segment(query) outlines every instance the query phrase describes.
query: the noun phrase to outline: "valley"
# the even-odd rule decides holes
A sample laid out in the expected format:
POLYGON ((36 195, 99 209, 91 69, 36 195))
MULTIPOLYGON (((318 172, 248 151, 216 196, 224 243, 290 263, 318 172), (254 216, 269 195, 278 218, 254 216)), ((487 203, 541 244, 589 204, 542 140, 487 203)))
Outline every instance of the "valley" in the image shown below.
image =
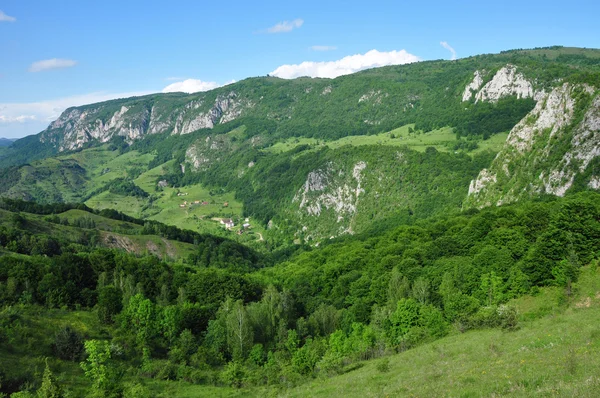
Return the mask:
POLYGON ((0 396, 23 398, 36 396, 170 397, 221 396, 595 396, 599 390, 599 330, 594 322, 600 307, 600 50, 554 46, 367 69, 333 78, 259 76, 193 93, 157 93, 68 108, 44 130, 0 149, 0 396))

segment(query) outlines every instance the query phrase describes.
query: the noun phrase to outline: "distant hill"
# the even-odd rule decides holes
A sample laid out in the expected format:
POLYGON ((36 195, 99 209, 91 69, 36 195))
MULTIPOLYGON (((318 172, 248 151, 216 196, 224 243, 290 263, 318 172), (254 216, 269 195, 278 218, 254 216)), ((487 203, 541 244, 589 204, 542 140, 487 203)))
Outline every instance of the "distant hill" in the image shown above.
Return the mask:
POLYGON ((13 167, 0 174, 0 196, 42 202, 84 202, 96 209, 113 208, 139 218, 152 219, 201 232, 220 233, 245 242, 265 242, 271 238, 282 244, 302 243, 315 244, 335 237, 386 228, 409 218, 421 218, 463 208, 497 205, 543 194, 563 195, 568 191, 600 188, 598 124, 600 112, 600 50, 559 47, 551 47, 481 55, 453 61, 431 61, 377 68, 333 79, 254 77, 204 93, 155 94, 69 108, 42 133, 22 139, 0 152, 0 167, 13 167), (232 218, 238 227, 249 222, 251 229, 224 229, 218 220, 232 218))
POLYGON ((6 147, 10 146, 13 142, 17 140, 16 138, 1 138, 0 136, 0 147, 6 147))

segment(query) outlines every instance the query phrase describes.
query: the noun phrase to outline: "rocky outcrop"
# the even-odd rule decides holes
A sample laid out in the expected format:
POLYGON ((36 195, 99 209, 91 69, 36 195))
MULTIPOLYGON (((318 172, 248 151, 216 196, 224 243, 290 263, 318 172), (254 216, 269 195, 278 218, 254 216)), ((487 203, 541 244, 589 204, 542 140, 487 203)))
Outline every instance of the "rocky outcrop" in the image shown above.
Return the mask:
POLYGON ((190 117, 193 112, 186 112, 195 110, 201 107, 203 103, 190 103, 179 116, 173 130, 173 134, 187 134, 197 130, 205 128, 212 129, 216 124, 229 122, 239 117, 244 110, 253 106, 248 102, 243 102, 237 99, 237 93, 231 92, 227 95, 218 96, 215 101, 213 106, 209 110, 190 117))
POLYGON ((366 162, 358 161, 352 168, 351 173, 347 173, 343 168, 338 167, 330 162, 326 167, 312 171, 308 174, 305 182, 293 198, 292 203, 298 203, 297 211, 301 219, 305 217, 325 217, 334 221, 338 226, 335 236, 352 233, 352 220, 357 211, 360 195, 364 193, 361 183, 363 178, 363 173, 367 166, 366 162))
POLYGON ((215 135, 206 137, 195 142, 191 147, 187 149, 185 159, 187 163, 189 163, 194 171, 206 170, 219 161, 227 154, 235 150, 230 138, 226 135, 215 135))
POLYGON ((170 131, 174 134, 187 134, 203 128, 213 128, 216 124, 229 122, 241 116, 245 110, 253 106, 249 100, 239 100, 237 94, 232 91, 227 94, 218 95, 208 110, 204 97, 196 98, 175 108, 169 101, 156 101, 145 99, 135 99, 131 101, 120 101, 122 105, 112 102, 77 108, 69 108, 40 135, 40 141, 53 144, 60 151, 79 149, 89 142, 105 143, 115 136, 123 136, 128 144, 147 135, 163 133, 170 131))
MULTIPOLYGON (((577 127, 574 132, 569 151, 565 153, 559 164, 554 167, 547 175, 540 176, 544 184, 545 192, 559 196, 563 196, 572 185, 577 174, 585 171, 592 160, 600 155, 600 97, 596 97, 581 122, 577 127)), ((597 190, 597 181, 594 175, 587 185, 597 190)))
MULTIPOLYGON (((482 170, 476 180, 472 180, 466 204, 478 207, 498 205, 541 193, 563 196, 572 185, 577 174, 584 173, 591 162, 600 155, 600 98, 596 89, 589 86, 564 83, 539 99, 534 109, 512 129, 503 148, 496 157, 489 169, 482 170), (583 107, 583 103, 579 104, 577 99, 587 95, 591 100, 584 112, 583 118, 575 119, 576 107, 583 107), (559 161, 553 160, 562 149, 562 155, 559 161)), ((596 186, 596 176, 592 176, 588 183, 590 187, 596 186)))
POLYGON ((519 98, 533 98, 538 99, 541 93, 536 93, 531 82, 530 82, 518 71, 516 66, 508 64, 495 73, 492 79, 482 87, 486 71, 475 71, 473 79, 466 87, 463 93, 462 101, 469 101, 473 96, 475 92, 475 102, 483 101, 496 102, 503 97, 512 96, 519 98))
POLYGON ((466 87, 463 93, 462 100, 463 102, 468 101, 473 97, 473 93, 478 91, 482 84, 483 84, 483 80, 482 75, 486 72, 475 71, 473 80, 466 87))
POLYGON ((77 149, 89 142, 96 141, 103 143, 108 141, 114 136, 122 136, 130 143, 144 135, 147 131, 150 119, 150 111, 147 109, 131 112, 127 106, 122 106, 105 122, 98 116, 103 111, 102 107, 83 110, 72 108, 67 110, 40 135, 40 142, 50 142, 56 145, 60 151, 77 149))

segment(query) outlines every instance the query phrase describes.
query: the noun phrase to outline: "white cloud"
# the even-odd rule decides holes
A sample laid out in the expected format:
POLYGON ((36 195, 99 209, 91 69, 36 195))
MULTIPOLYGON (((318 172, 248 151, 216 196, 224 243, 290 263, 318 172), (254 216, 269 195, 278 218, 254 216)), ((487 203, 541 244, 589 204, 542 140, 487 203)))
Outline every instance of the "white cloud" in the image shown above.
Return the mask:
POLYGON ((269 33, 278 33, 289 32, 293 30, 294 29, 299 28, 303 25, 304 21, 301 19, 295 19, 291 21, 286 21, 280 22, 273 26, 267 29, 268 34, 269 33))
POLYGON ((450 51, 451 55, 451 60, 456 60, 457 58, 457 54, 453 47, 452 47, 446 42, 441 40, 440 45, 443 47, 449 51, 450 51))
POLYGON ((0 123, 23 123, 29 121, 35 120, 37 119, 35 115, 20 115, 13 117, 6 116, 4 115, 0 115, 0 123))
POLYGON ((308 61, 293 65, 282 65, 269 74, 281 78, 289 79, 303 76, 333 78, 343 75, 354 73, 361 70, 389 65, 404 64, 421 61, 419 57, 411 54, 403 50, 398 51, 382 52, 376 50, 372 50, 364 54, 359 54, 348 56, 336 61, 324 62, 312 62, 308 61))
POLYGON ((337 49, 337 47, 335 46, 317 45, 313 46, 311 46, 310 49, 314 51, 332 51, 337 49))
POLYGON ((16 18, 8 15, 6 14, 1 10, 0 11, 0 22, 15 22, 16 20, 16 18))
POLYGON ((32 63, 29 69, 30 72, 39 72, 47 70, 65 68, 71 67, 75 66, 77 62, 73 60, 67 59, 62 59, 52 58, 54 59, 43 60, 32 63))
POLYGON ((67 107, 78 106, 120 98, 125 98, 149 94, 149 90, 142 92, 109 93, 99 92, 42 101, 26 103, 0 103, 0 137, 5 137, 14 138, 37 133, 45 129, 51 121, 55 120, 67 107))
POLYGON ((195 79, 187 79, 180 82, 173 83, 165 87, 162 91, 163 93, 178 92, 192 93, 211 90, 219 87, 222 85, 215 82, 206 82, 201 80, 195 79))

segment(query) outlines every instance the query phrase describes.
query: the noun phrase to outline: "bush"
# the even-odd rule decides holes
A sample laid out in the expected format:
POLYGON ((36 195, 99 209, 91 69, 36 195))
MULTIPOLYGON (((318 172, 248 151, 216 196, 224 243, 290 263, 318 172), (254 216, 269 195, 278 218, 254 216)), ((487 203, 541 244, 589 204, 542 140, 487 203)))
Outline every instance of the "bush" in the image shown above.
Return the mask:
POLYGON ((238 362, 233 361, 226 364, 225 368, 221 374, 221 380, 226 384, 233 387, 238 388, 242 387, 246 378, 246 371, 242 364, 238 362))
POLYGON ((69 326, 65 326, 56 333, 53 346, 54 352, 57 357, 64 360, 76 361, 79 360, 83 351, 83 337, 76 331, 69 326))
POLYGON ((384 358, 376 363, 376 370, 382 373, 387 373, 390 369, 389 362, 389 358, 384 358))

